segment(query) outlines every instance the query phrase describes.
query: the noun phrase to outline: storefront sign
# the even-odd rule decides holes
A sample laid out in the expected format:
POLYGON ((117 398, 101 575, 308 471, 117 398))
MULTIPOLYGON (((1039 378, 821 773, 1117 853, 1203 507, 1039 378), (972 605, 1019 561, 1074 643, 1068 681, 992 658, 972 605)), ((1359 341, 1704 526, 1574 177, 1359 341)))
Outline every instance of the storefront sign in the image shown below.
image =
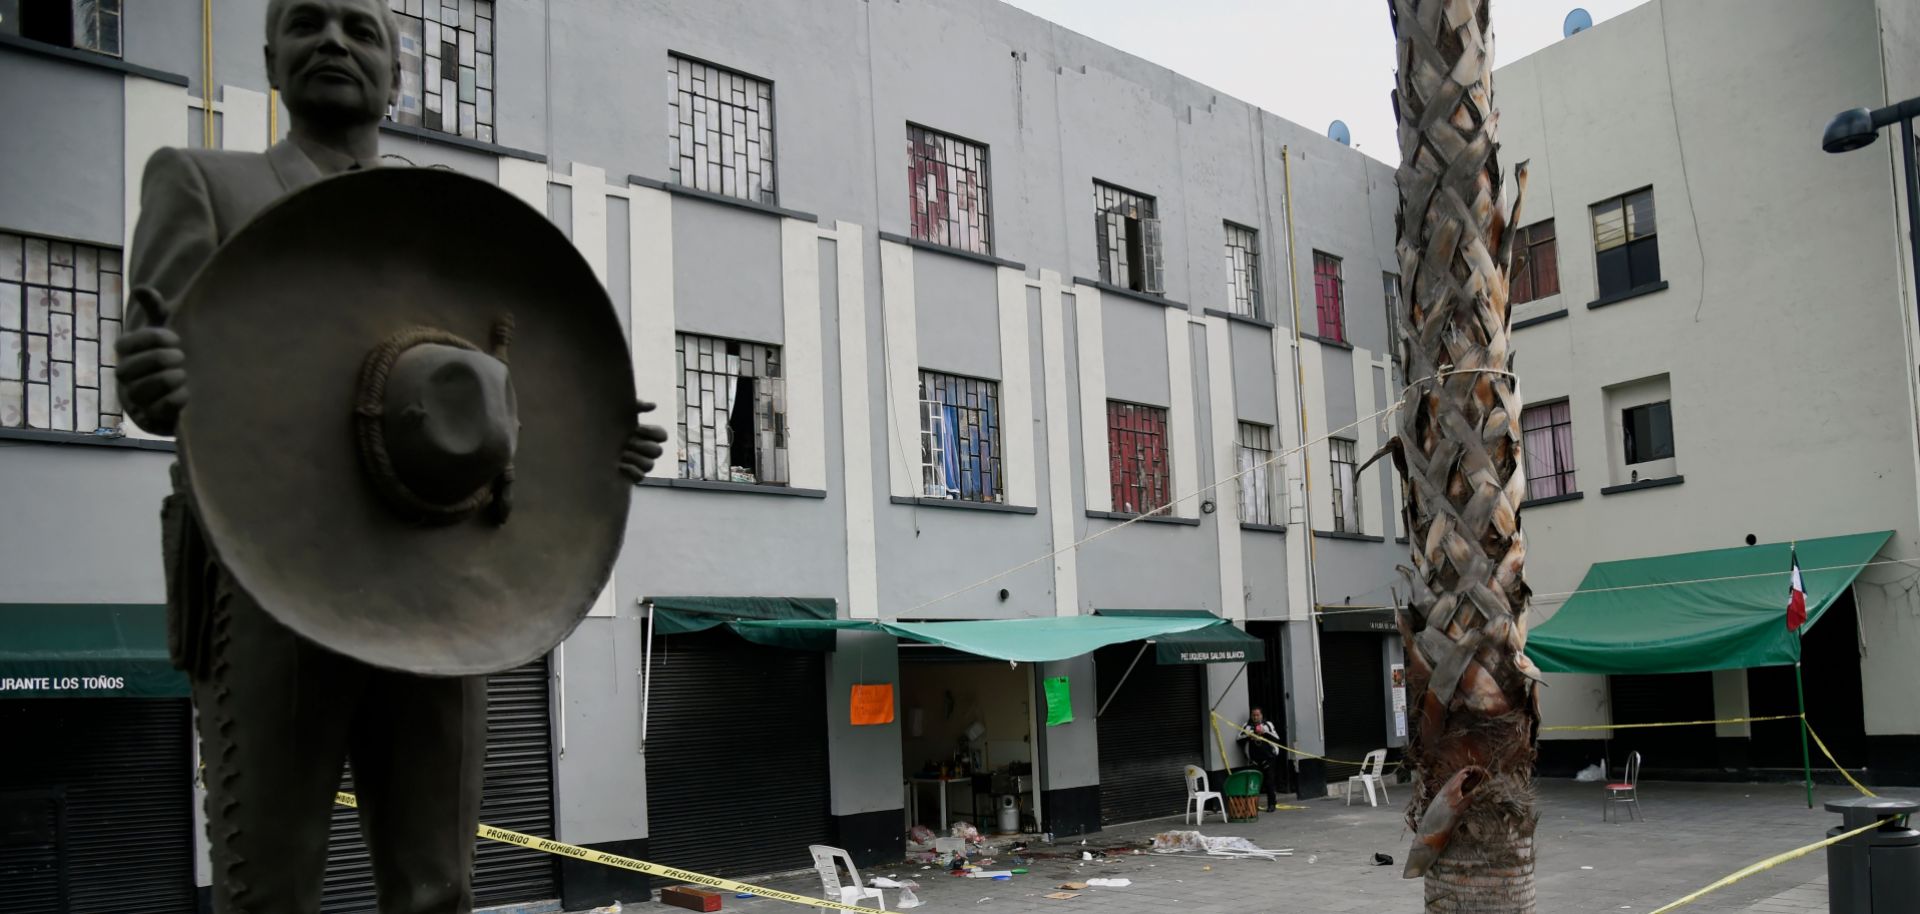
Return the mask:
POLYGON ((1396 633, 1398 629, 1391 609, 1370 609, 1356 610, 1335 606, 1325 606, 1317 614, 1322 630, 1333 632, 1367 632, 1396 633))
POLYGON ((1199 663, 1242 662, 1248 659, 1246 649, 1237 650, 1207 651, 1180 651, 1179 656, 1179 663, 1199 663))
MULTIPOLYGON (((72 697, 93 696, 123 692, 126 688, 125 676, 102 675, 100 676, 0 677, 0 694, 21 692, 44 693, 71 693, 72 697)), ((54 697, 44 694, 37 694, 32 697, 54 697)))

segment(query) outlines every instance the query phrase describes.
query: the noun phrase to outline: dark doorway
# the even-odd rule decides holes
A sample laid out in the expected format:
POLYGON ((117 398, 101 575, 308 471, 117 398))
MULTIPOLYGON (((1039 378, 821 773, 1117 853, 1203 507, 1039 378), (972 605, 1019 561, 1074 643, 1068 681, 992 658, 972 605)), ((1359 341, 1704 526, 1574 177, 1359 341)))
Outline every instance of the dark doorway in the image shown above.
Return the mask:
MULTIPOLYGON (((1853 768, 1866 765, 1866 744, 1860 662, 1860 638, 1856 605, 1850 587, 1810 626, 1802 631, 1802 671, 1805 684, 1808 720, 1842 765, 1853 768)), ((1801 769, 1802 759, 1797 720, 1752 723, 1749 759, 1754 768, 1801 769)), ((1793 669, 1790 665, 1747 670, 1750 716, 1790 715, 1799 713, 1793 669)), ((1811 760, 1815 768, 1832 767, 1814 747, 1811 760)))

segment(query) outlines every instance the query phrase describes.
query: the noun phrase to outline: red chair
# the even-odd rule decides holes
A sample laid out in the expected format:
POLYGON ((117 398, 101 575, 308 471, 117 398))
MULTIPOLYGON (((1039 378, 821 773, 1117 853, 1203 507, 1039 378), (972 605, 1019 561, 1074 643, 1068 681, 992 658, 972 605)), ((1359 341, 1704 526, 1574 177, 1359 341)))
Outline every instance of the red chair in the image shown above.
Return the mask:
MULTIPOLYGON (((1626 804, 1631 819, 1644 822, 1639 810, 1637 791, 1637 784, 1642 756, 1636 751, 1629 754, 1626 765, 1624 782, 1608 783, 1605 788, 1607 792, 1603 807, 1603 821, 1608 821, 1608 812, 1616 804, 1626 804)), ((1612 820, 1617 824, 1618 818, 1612 820)))

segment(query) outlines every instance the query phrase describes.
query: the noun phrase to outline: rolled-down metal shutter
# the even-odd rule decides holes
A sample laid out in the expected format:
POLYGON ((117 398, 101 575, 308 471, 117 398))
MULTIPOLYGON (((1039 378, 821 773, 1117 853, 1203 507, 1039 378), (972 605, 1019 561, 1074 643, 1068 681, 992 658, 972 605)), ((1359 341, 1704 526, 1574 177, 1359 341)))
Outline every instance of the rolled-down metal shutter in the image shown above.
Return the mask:
POLYGON ((753 875, 804 868, 810 864, 809 844, 834 844, 830 807, 824 656, 818 652, 767 647, 746 642, 720 628, 709 632, 663 637, 654 646, 647 758, 648 848, 653 860, 663 864, 723 876, 753 875))
POLYGON ((1186 796, 1184 773, 1186 765, 1204 765, 1203 737, 1205 705, 1201 665, 1159 665, 1150 646, 1143 656, 1138 642, 1100 649, 1096 654, 1097 704, 1106 703, 1106 711, 1096 722, 1102 826, 1177 815, 1183 808, 1186 796))
MULTIPOLYGON (((1382 635, 1345 632, 1321 632, 1321 645, 1325 694, 1323 706, 1325 716, 1326 756, 1352 762, 1362 761, 1367 752, 1386 747, 1389 720, 1384 677, 1382 635)), ((1326 780, 1329 786, 1336 786, 1358 772, 1360 765, 1329 762, 1326 766, 1326 780)))
POLYGON ((193 870, 191 724, 190 703, 185 699, 88 699, 39 699, 0 703, 0 728, 12 750, 0 753, 0 789, 19 792, 0 796, 0 823, 13 843, 28 845, 17 858, 10 847, 0 851, 0 909, 10 913, 125 911, 190 914, 195 910, 193 870), (66 904, 60 904, 59 869, 65 869, 66 904), (44 866, 50 862, 56 867, 50 880, 44 866))
MULTIPOLYGON (((542 837, 554 837, 554 780, 548 660, 544 659, 488 677, 487 739, 481 822, 542 837)), ((557 898, 554 856, 508 844, 477 839, 473 885, 476 905, 504 904, 557 898)), ((334 807, 322 911, 361 914, 375 909, 375 890, 369 854, 359 830, 357 815, 351 808, 334 807)), ((350 769, 343 778, 342 790, 353 790, 350 769)))

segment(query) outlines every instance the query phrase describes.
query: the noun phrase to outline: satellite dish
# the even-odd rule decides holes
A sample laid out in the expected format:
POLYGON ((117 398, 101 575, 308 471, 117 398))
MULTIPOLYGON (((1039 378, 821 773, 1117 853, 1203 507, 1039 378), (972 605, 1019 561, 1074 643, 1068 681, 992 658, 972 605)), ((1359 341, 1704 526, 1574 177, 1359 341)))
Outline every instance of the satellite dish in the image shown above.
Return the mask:
POLYGON ((1343 145, 1351 146, 1351 134, 1347 125, 1341 120, 1335 119, 1330 125, 1327 131, 1327 136, 1334 141, 1343 145))
POLYGON ((1591 28, 1594 23, 1591 15, 1585 8, 1574 8, 1565 18, 1563 25, 1563 37, 1570 37, 1580 32, 1591 28))

